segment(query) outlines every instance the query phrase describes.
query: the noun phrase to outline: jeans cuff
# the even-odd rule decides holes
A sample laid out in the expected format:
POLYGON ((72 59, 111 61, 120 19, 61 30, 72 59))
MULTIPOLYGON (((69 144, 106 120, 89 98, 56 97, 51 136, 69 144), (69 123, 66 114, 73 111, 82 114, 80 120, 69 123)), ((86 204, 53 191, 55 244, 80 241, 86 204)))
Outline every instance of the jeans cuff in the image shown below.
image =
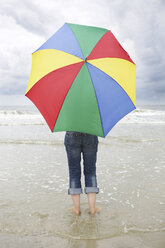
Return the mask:
POLYGON ((99 192, 99 188, 97 187, 86 187, 85 186, 84 191, 86 194, 89 193, 94 193, 98 194, 99 192))
POLYGON ((82 194, 83 192, 82 193, 82 188, 70 188, 69 187, 68 192, 69 195, 76 194, 82 194))

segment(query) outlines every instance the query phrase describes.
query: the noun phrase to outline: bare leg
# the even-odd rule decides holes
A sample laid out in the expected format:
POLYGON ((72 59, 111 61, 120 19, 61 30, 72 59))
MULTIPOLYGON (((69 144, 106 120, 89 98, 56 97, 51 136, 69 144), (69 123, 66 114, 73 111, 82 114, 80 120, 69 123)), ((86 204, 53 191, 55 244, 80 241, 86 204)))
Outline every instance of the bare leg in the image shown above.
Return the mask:
POLYGON ((88 199, 89 209, 91 214, 96 214, 94 213, 100 212, 100 209, 95 207, 96 201, 96 193, 88 193, 87 196, 88 194, 88 199))
POLYGON ((77 215, 81 214, 80 213, 80 194, 73 194, 71 195, 73 203, 73 208, 69 209, 72 210, 70 211, 77 215))

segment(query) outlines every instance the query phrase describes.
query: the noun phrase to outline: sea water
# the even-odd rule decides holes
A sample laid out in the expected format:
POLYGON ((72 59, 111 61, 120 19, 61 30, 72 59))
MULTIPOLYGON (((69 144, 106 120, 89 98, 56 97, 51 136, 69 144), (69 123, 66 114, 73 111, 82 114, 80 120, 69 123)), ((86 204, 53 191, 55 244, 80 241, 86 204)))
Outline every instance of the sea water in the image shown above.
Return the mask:
MULTIPOLYGON (((36 109, 30 106, 1 106, 0 111, 0 247, 15 247, 19 248, 29 247, 33 248, 42 247, 68 248, 77 247, 83 248, 104 247, 127 248, 133 247, 150 248, 165 248, 165 106, 141 106, 121 120, 110 132, 106 138, 99 138, 99 148, 97 162, 97 176, 100 192, 97 196, 97 204, 101 209, 100 213, 92 217, 89 213, 86 194, 81 195, 81 216, 75 216, 67 210, 72 206, 71 197, 67 195, 68 183, 68 168, 65 149, 63 142, 65 132, 51 133, 42 116, 36 109)), ((82 184, 84 187, 83 175, 82 173, 82 184)))

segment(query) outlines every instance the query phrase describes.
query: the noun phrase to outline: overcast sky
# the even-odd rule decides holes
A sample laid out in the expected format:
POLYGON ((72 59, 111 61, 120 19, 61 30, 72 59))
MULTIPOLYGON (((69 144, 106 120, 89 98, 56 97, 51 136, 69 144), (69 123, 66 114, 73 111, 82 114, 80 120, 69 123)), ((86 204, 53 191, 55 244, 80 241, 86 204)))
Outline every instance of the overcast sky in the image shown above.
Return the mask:
POLYGON ((165 0, 57 0, 0 0, 0 94, 21 95, 25 94, 30 74, 31 66, 31 54, 51 36, 66 22, 102 27, 109 29, 116 37, 124 48, 129 54, 137 66, 136 89, 137 87, 137 101, 158 102, 165 102, 165 9, 165 0))

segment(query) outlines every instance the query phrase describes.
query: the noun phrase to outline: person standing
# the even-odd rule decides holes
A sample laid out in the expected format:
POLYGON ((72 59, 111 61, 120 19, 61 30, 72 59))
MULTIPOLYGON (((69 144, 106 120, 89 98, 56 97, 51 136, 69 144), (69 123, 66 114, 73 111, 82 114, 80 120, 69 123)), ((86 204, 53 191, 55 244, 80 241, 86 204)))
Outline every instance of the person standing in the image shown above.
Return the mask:
POLYGON ((69 171, 69 185, 68 194, 71 195, 73 203, 73 208, 70 208, 72 212, 78 215, 80 214, 80 196, 83 192, 81 182, 81 155, 83 158, 83 166, 84 164, 83 170, 85 178, 85 185, 84 192, 88 195, 88 200, 89 210, 91 214, 96 214, 94 213, 99 212, 99 208, 95 207, 96 201, 96 194, 99 193, 99 189, 97 186, 96 165, 98 146, 98 137, 93 135, 79 132, 74 132, 66 131, 64 142, 67 155, 69 171))

